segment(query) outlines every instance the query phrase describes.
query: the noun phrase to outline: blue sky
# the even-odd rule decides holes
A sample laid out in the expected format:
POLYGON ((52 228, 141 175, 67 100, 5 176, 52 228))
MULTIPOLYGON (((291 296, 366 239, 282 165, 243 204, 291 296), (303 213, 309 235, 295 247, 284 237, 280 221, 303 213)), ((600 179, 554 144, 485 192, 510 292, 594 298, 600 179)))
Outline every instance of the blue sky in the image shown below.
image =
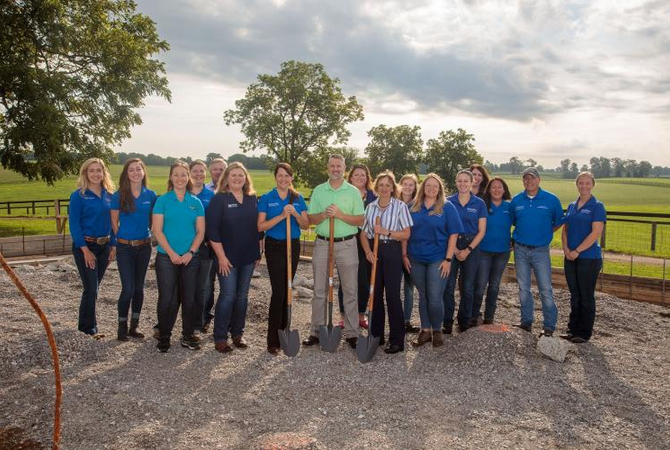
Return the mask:
POLYGON ((201 157, 212 151, 228 155, 238 152, 239 128, 225 126, 221 117, 259 73, 277 73, 281 62, 292 59, 323 64, 330 76, 339 78, 345 96, 355 95, 364 108, 365 120, 350 126, 353 135, 348 144, 363 151, 368 141, 367 131, 375 125, 420 125, 424 141, 437 136, 441 130, 463 128, 475 135, 477 148, 487 160, 505 162, 512 156, 535 159, 547 167, 556 167, 560 159, 570 158, 582 164, 592 155, 648 160, 653 164, 670 165, 670 2, 656 1, 447 1, 187 0, 138 0, 138 10, 155 20, 160 36, 169 42, 171 50, 159 57, 166 62, 173 103, 151 97, 140 112, 144 122, 118 150, 168 155, 201 157))

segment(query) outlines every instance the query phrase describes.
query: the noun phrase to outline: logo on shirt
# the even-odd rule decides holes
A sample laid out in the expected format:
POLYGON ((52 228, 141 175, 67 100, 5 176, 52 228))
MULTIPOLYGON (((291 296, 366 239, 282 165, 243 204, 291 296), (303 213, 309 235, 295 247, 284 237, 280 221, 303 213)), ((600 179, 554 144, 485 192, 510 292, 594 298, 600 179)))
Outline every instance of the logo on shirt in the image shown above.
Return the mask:
POLYGON ((275 202, 271 203, 268 203, 269 208, 270 207, 273 207, 280 206, 279 203, 275 202))
POLYGON ((234 203, 230 203, 232 204, 228 204, 227 207, 230 208, 237 208, 238 206, 238 204, 234 203))
POLYGON ((538 209, 542 209, 546 210, 550 209, 548 207, 544 205, 541 205, 536 208, 538 209))
POLYGON ((591 210, 586 209, 582 209, 580 212, 584 214, 591 214, 591 210))
POLYGON ((516 211, 520 211, 526 208, 524 207, 526 206, 520 205, 522 206, 516 206, 515 209, 516 211))
POLYGON ((188 205, 188 208, 193 211, 197 210, 196 209, 196 206, 194 205, 188 205))
POLYGON ((470 213, 477 213, 478 211, 477 209, 473 208, 467 208, 467 211, 470 213))
POLYGON ((149 201, 145 201, 141 203, 145 205, 149 205, 152 203, 149 201))

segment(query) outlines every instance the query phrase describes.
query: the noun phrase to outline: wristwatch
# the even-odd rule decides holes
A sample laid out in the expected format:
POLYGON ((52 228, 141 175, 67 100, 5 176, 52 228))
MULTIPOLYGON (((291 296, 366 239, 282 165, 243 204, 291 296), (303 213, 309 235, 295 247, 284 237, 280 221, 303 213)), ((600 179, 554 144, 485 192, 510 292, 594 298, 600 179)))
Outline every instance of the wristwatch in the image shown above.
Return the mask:
POLYGON ((469 245, 468 244, 467 248, 471 253, 473 250, 473 248, 469 245))
POLYGON ((452 260, 452 258, 447 258, 449 257, 445 258, 445 259, 447 262, 451 262, 452 260))
POLYGON ((190 251, 189 249, 189 253, 193 254, 191 255, 194 256, 196 255, 196 252, 195 251, 191 249, 190 251))

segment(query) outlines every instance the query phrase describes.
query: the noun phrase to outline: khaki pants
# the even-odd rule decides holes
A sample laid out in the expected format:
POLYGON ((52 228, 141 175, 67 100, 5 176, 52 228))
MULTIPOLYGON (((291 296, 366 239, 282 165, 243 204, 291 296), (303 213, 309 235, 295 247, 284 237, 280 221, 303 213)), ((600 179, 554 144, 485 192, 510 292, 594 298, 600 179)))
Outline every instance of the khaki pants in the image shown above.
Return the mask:
MULTIPOLYGON (((356 239, 352 238, 346 241, 334 243, 334 261, 338 271, 343 293, 345 333, 347 337, 358 337, 359 333, 357 289, 358 271, 358 255, 356 239)), ((329 242, 321 239, 316 239, 312 257, 312 261, 314 276, 314 296, 312 302, 312 317, 310 335, 318 337, 320 326, 327 324, 328 281, 328 250, 329 242)))

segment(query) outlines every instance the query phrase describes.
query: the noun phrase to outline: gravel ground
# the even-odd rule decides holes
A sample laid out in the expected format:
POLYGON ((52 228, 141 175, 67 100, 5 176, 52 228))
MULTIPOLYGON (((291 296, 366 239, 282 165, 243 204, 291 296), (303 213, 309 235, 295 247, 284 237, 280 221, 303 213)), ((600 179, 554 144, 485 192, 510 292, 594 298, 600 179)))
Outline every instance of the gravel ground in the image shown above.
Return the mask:
MULTIPOLYGON (((314 348, 302 349, 296 358, 269 355, 265 350, 266 320, 270 289, 265 266, 260 266, 261 277, 252 280, 246 334, 252 348, 222 356, 215 351, 210 333, 203 349, 196 352, 180 347, 175 337, 169 354, 159 354, 151 337, 122 344, 115 340, 116 299, 119 293, 118 273, 112 267, 103 281, 98 306, 98 326, 108 337, 98 342, 76 331, 80 284, 77 273, 57 271, 62 265, 19 269, 18 273, 50 318, 59 347, 63 375, 62 448, 264 448, 367 448, 627 448, 670 449, 670 384, 668 380, 670 320, 660 314, 665 308, 599 295, 595 335, 590 343, 574 346, 564 363, 553 362, 535 351, 537 337, 518 329, 496 332, 479 327, 447 338, 444 347, 414 349, 407 343, 405 352, 389 356, 380 351, 369 364, 361 364, 345 343, 334 355, 314 348)), ((50 445, 54 390, 50 354, 41 322, 4 273, 0 277, 0 399, 0 448, 25 437, 50 445)), ((516 285, 503 285, 496 321, 508 325, 518 322, 516 285)), ((156 317, 156 274, 149 270, 142 326, 147 335, 156 317)), ((293 325, 306 337, 310 314, 309 303, 296 303, 293 325)), ((556 291, 561 331, 569 311, 568 292, 556 291)), ((301 263, 298 274, 312 278, 309 264, 301 263)), ((541 313, 538 309, 535 323, 541 323, 541 313)))

